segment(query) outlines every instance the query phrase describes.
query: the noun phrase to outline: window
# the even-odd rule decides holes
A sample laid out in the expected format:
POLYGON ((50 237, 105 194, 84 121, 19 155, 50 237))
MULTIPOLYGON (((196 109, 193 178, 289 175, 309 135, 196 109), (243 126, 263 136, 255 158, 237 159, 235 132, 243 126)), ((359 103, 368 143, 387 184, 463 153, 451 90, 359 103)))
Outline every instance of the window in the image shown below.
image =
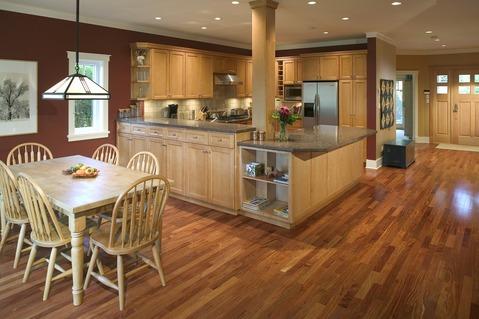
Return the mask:
MULTIPOLYGON (((108 137, 109 133, 108 126, 108 100, 82 100, 72 101, 69 101, 69 128, 68 141, 75 141, 108 137)), ((109 55, 84 53, 80 53, 79 68, 79 72, 88 77, 106 89, 108 89, 108 73, 109 55)), ((75 52, 68 52, 69 66, 69 74, 75 73, 75 52)))
POLYGON ((471 79, 471 76, 468 74, 460 74, 459 77, 459 83, 470 83, 471 79))
POLYGON ((437 75, 437 83, 448 83, 448 75, 437 75))
POLYGON ((398 128, 402 128, 404 123, 403 114, 403 81, 401 80, 397 80, 396 83, 396 124, 398 128))
POLYGON ((448 86, 437 86, 437 94, 448 94, 448 86))
POLYGON ((479 74, 475 74, 474 77, 474 81, 475 83, 479 83, 479 74))
POLYGON ((467 86, 459 86, 458 89, 458 93, 461 95, 466 95, 471 93, 471 88, 468 84, 467 86))
POLYGON ((474 94, 479 94, 479 86, 475 86, 474 89, 474 94))

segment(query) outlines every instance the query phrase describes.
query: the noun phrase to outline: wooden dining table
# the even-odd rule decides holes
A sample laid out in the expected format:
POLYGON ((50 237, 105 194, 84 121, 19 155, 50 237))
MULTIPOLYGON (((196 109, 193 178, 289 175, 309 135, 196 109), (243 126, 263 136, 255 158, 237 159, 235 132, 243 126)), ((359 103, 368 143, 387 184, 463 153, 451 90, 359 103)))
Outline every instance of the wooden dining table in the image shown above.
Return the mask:
POLYGON ((73 305, 80 305, 83 300, 84 258, 84 248, 83 243, 86 226, 86 217, 95 215, 107 209, 112 208, 119 195, 127 189, 134 181, 148 175, 144 173, 119 166, 112 165, 83 156, 71 156, 42 161, 9 166, 13 173, 17 175, 21 173, 29 175, 43 190, 52 204, 53 208, 68 216, 69 228, 71 235, 72 284, 73 305), (94 178, 76 178, 70 175, 65 175, 61 172, 78 163, 81 163, 99 169, 100 173, 94 178))

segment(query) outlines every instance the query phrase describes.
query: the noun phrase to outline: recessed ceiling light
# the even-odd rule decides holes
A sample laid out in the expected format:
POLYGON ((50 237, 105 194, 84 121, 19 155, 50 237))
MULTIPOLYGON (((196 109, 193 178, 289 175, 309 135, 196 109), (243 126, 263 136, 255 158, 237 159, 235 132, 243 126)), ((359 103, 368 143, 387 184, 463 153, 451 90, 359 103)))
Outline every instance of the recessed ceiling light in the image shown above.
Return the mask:
POLYGON ((445 44, 440 45, 443 47, 444 47, 448 46, 445 44))
POLYGON ((327 31, 322 32, 325 34, 329 34, 329 32, 327 31))
POLYGON ((341 20, 346 21, 350 20, 350 18, 348 17, 342 17, 341 20))
POLYGON ((206 30, 208 28, 206 26, 202 26, 201 28, 202 30, 206 30))
POLYGON ((232 1, 232 2, 233 5, 237 5, 241 2, 237 1, 232 1))
POLYGON ((398 1, 395 1, 391 3, 391 5, 396 6, 402 5, 402 2, 398 1))
POLYGON ((219 21, 223 19, 220 17, 215 17, 214 20, 219 21))
POLYGON ((155 20, 162 20, 162 17, 157 16, 156 18, 155 16, 155 20))
POLYGON ((430 30, 429 30, 424 32, 427 34, 431 34, 434 32, 430 30))
POLYGON ((307 4, 309 5, 313 5, 317 4, 317 1, 308 1, 307 4))

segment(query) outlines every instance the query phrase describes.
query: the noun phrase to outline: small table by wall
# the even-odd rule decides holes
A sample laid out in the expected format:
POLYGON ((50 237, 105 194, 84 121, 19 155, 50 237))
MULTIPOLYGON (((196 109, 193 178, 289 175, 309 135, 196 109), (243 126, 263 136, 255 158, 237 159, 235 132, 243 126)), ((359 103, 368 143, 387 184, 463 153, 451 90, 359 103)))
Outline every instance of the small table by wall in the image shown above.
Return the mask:
POLYGON ((406 139, 397 139, 385 143, 383 151, 383 166, 390 166, 402 168, 406 168, 410 166, 415 160, 415 145, 414 141, 406 139))

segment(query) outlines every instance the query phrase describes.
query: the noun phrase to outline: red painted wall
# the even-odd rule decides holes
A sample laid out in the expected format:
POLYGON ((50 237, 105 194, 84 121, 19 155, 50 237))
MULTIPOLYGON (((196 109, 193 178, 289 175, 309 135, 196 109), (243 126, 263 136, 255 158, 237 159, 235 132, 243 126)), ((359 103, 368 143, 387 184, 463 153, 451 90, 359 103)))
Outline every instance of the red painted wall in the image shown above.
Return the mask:
POLYGON ((111 55, 109 69, 109 90, 112 96, 109 105, 109 126, 110 134, 109 138, 74 142, 68 142, 67 138, 68 130, 68 106, 66 101, 41 100, 41 93, 66 76, 68 71, 67 51, 75 51, 75 22, 66 21, 5 11, 0 11, 0 59, 27 60, 38 62, 38 133, 34 134, 5 137, 0 137, 0 160, 5 161, 8 153, 15 145, 25 142, 39 142, 51 148, 54 158, 74 154, 91 155, 96 147, 104 143, 115 143, 116 137, 116 120, 117 109, 129 106, 130 86, 130 53, 129 44, 133 42, 148 42, 189 47, 193 48, 248 55, 252 52, 247 50, 161 36, 98 26, 86 24, 81 24, 81 36, 80 51, 85 52, 111 55))

